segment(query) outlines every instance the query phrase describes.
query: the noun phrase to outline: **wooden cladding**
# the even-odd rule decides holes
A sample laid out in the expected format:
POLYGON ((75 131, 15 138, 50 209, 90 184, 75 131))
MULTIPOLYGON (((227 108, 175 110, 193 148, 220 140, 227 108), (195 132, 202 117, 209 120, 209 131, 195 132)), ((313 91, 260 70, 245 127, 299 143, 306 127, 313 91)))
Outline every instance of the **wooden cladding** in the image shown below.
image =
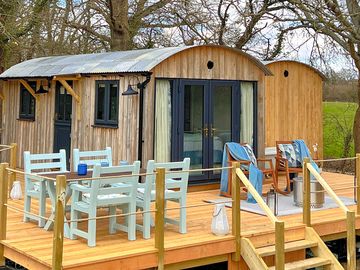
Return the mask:
MULTIPOLYGON (((118 164, 120 160, 127 160, 131 162, 137 159, 138 121, 138 96, 127 97, 121 95, 129 83, 128 77, 110 76, 104 77, 100 76, 83 78, 73 82, 73 89, 78 93, 81 100, 81 107, 73 98, 73 106, 71 126, 71 149, 76 148, 83 150, 92 150, 103 149, 107 146, 111 146, 113 150, 113 154, 114 164, 118 164), (95 80, 119 80, 119 128, 110 128, 94 127, 95 99, 95 80)), ((3 91, 6 98, 3 110, 3 125, 2 142, 7 144, 13 142, 18 142, 18 152, 20 155, 17 166, 23 167, 23 159, 21 154, 25 151, 30 151, 34 153, 46 153, 53 152, 54 133, 55 99, 55 84, 53 81, 49 93, 37 96, 38 98, 36 109, 35 121, 26 121, 18 120, 19 110, 20 87, 18 81, 8 81, 3 83, 3 91)))
MULTIPOLYGON (((144 81, 145 77, 139 74, 115 75, 80 77, 74 78, 71 91, 73 96, 71 128, 71 144, 70 149, 77 148, 81 150, 92 150, 103 149, 107 146, 112 147, 114 164, 118 164, 120 160, 135 161, 138 157, 139 119, 139 95, 131 96, 122 96, 121 93, 125 91, 129 84, 134 85, 144 81), (119 100, 118 127, 108 128, 94 125, 95 101, 95 83, 102 80, 107 81, 119 81, 119 100)), ((229 48, 204 46, 190 48, 173 55, 160 63, 151 70, 151 80, 142 93, 144 97, 143 140, 143 151, 142 158, 144 162, 153 158, 155 78, 180 78, 184 79, 253 81, 257 82, 258 121, 257 125, 258 137, 258 152, 260 156, 264 151, 264 134, 265 130, 264 115, 264 89, 265 77, 264 72, 253 59, 246 55, 229 48)), ((8 144, 12 142, 18 143, 20 155, 26 150, 36 153, 53 152, 54 134, 54 124, 55 80, 65 80, 65 77, 53 78, 48 94, 36 95, 37 99, 35 122, 17 120, 19 109, 19 81, 3 81, 3 91, 5 98, 3 113, 3 126, 2 143, 8 144)), ((19 158, 18 166, 22 167, 22 158, 19 158)))
POLYGON ((144 122, 144 135, 145 143, 143 149, 143 159, 153 158, 154 110, 155 82, 154 78, 161 78, 202 79, 250 81, 257 81, 257 91, 258 95, 257 99, 258 107, 257 125, 258 137, 258 152, 261 156, 264 152, 264 97, 264 82, 265 78, 264 71, 257 66, 252 59, 247 56, 238 53, 233 50, 222 47, 210 47, 204 46, 202 47, 197 47, 182 51, 163 61, 152 70, 153 74, 152 79, 144 93, 145 107, 146 112, 144 122), (208 63, 210 60, 212 63, 212 68, 209 70, 208 63))
POLYGON ((273 72, 274 76, 266 77, 265 96, 266 137, 265 142, 266 147, 274 147, 277 140, 285 140, 304 139, 311 152, 313 144, 318 143, 319 147, 319 157, 322 157, 323 145, 323 139, 322 98, 322 92, 323 82, 321 76, 311 68, 301 63, 286 61, 280 61, 266 65, 273 72))
MULTIPOLYGON (((54 116, 54 109, 55 91, 49 91, 49 93, 37 96, 37 101, 35 113, 35 121, 18 120, 19 115, 20 95, 20 86, 18 81, 8 81, 3 83, 3 93, 5 97, 3 104, 2 127, 3 127, 2 136, 2 143, 9 144, 13 142, 18 143, 18 151, 19 157, 17 165, 22 167, 23 161, 22 153, 25 151, 30 151, 36 153, 41 153, 52 152, 53 148, 53 136, 54 124, 53 120, 54 116)), ((3 160, 9 160, 4 154, 3 160)))

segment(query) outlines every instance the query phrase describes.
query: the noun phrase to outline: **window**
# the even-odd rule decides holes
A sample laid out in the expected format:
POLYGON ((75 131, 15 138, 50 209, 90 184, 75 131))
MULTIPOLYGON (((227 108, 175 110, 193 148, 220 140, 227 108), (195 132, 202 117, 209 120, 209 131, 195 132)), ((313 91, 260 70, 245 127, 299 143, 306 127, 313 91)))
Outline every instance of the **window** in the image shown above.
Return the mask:
MULTIPOLYGON (((21 84, 20 91, 20 102, 19 119, 34 120, 35 120, 35 99, 27 89, 21 84)), ((36 82, 29 82, 29 84, 34 90, 36 87, 36 82)))
POLYGON ((117 127, 118 123, 118 115, 119 85, 118 81, 96 81, 95 117, 95 124, 97 125, 112 126, 117 127))

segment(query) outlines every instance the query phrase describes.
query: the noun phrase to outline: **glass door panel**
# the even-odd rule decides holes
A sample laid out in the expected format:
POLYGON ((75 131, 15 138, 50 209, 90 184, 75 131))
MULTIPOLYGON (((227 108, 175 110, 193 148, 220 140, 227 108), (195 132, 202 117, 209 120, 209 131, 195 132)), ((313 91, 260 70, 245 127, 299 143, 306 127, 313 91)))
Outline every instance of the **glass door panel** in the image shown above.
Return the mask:
MULTIPOLYGON (((211 110, 212 118, 212 123, 210 123, 210 132, 211 148, 210 153, 212 153, 212 167, 222 167, 222 163, 223 151, 225 143, 232 141, 232 95, 233 89, 232 85, 225 85, 217 84, 212 87, 212 106, 211 110)), ((214 174, 221 174, 220 170, 218 171, 214 171, 214 174)))
MULTIPOLYGON (((233 141, 240 142, 240 110, 241 106, 240 85, 239 81, 192 80, 191 80, 179 80, 179 91, 174 91, 171 103, 172 109, 171 113, 172 117, 172 130, 171 151, 172 160, 181 160, 185 157, 191 158, 191 169, 212 168, 217 168, 222 167, 223 150, 225 143, 233 141)), ((218 181, 220 178, 221 170, 194 172, 190 174, 190 178, 191 182, 195 183, 218 181)), ((249 123, 254 122, 253 117, 249 117, 249 123)), ((251 110, 250 106, 247 111, 251 110)))
MULTIPOLYGON (((203 156, 204 148, 204 136, 208 135, 208 131, 204 125, 204 85, 184 85, 184 110, 183 137, 184 135, 183 144, 183 157, 190 157, 191 161, 191 169, 198 169, 203 168, 204 160, 203 156)), ((195 172, 190 175, 202 175, 202 172, 195 172)))

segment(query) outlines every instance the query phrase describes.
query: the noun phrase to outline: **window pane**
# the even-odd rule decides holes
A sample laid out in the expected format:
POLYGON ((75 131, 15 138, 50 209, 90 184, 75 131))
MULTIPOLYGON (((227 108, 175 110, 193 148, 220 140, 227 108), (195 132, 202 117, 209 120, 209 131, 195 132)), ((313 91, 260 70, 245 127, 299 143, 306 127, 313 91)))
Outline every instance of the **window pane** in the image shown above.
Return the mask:
MULTIPOLYGON (((23 87, 20 90, 20 102, 19 117, 22 118, 30 119, 35 117, 35 100, 33 96, 28 92, 28 90, 23 87)), ((29 85, 33 88, 35 88, 35 85, 31 84, 29 85)))
POLYGON ((29 92, 28 95, 30 100, 29 109, 29 115, 34 116, 35 114, 35 99, 29 92))
POLYGON ((20 114, 24 115, 25 113, 26 115, 26 111, 25 107, 26 101, 25 102, 26 97, 26 93, 27 91, 23 89, 21 89, 20 94, 21 95, 20 98, 20 114))
POLYGON ((70 94, 66 94, 65 97, 66 101, 65 108, 65 120, 71 120, 72 106, 72 96, 70 94))
POLYGON ((245 142, 253 146, 254 121, 254 108, 253 110, 254 101, 253 99, 254 87, 253 83, 249 82, 242 82, 241 85, 241 122, 240 141, 245 143, 245 142))
POLYGON ((103 120, 105 120, 105 108, 104 104, 105 98, 105 85, 104 83, 100 83, 98 84, 97 93, 97 110, 96 119, 103 120))
POLYGON ((110 89, 109 100, 109 120, 113 121, 117 121, 118 101, 118 88, 117 84, 115 84, 111 83, 110 86, 109 91, 110 89))
POLYGON ((171 90, 172 86, 172 82, 168 80, 156 80, 156 88, 155 121, 155 140, 154 157, 157 162, 171 162, 171 139, 172 107, 171 90))
MULTIPOLYGON (((213 88, 213 128, 208 132, 212 132, 213 148, 213 167, 222 167, 222 161, 224 145, 227 142, 231 142, 231 135, 232 127, 231 123, 232 109, 232 86, 222 86, 218 85, 213 88)), ((221 171, 214 171, 214 173, 221 173, 221 171)))
POLYGON ((60 90, 58 98, 59 98, 58 109, 58 116, 57 120, 65 120, 64 117, 64 96, 66 92, 60 90))
MULTIPOLYGON (((203 128, 203 107, 204 86, 200 85, 186 85, 184 90, 184 132, 183 153, 183 157, 190 157, 191 163, 191 169, 197 169, 202 168, 203 164, 203 136, 206 136, 206 132, 203 128)), ((201 172, 194 172, 196 173, 191 173, 192 175, 201 174, 201 172)))

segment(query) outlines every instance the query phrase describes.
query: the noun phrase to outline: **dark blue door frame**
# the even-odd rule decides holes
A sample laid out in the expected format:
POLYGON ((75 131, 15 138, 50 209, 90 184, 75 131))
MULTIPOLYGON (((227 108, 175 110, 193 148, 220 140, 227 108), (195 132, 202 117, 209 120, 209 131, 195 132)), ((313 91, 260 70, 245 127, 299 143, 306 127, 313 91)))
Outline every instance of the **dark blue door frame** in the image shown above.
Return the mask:
MULTIPOLYGON (((204 90, 203 103, 203 127, 210 128, 214 120, 213 109, 213 90, 215 86, 228 86, 232 87, 231 132, 231 140, 239 142, 240 140, 240 128, 241 102, 240 81, 214 80, 194 80, 181 79, 173 81, 172 102, 172 160, 179 160, 183 159, 184 131, 184 94, 186 85, 202 85, 204 90)), ((202 135, 203 150, 203 168, 213 167, 213 156, 212 152, 214 147, 212 137, 202 135)), ((205 172, 200 175, 192 176, 190 178, 191 184, 201 184, 218 181, 221 175, 210 172, 205 172)), ((256 89, 256 84, 254 81, 254 123, 257 122, 256 89)), ((256 132, 256 124, 254 126, 254 142, 255 144, 256 132)))
MULTIPOLYGON (((65 94, 61 94, 60 89, 61 85, 58 81, 56 84, 55 97, 55 106, 54 129, 54 144, 53 146, 54 152, 59 152, 60 149, 65 149, 67 158, 67 168, 70 169, 69 164, 70 155, 71 149, 71 126, 72 104, 72 96, 68 94, 64 88, 63 90, 65 94)), ((71 81, 67 82, 72 85, 71 81)))

